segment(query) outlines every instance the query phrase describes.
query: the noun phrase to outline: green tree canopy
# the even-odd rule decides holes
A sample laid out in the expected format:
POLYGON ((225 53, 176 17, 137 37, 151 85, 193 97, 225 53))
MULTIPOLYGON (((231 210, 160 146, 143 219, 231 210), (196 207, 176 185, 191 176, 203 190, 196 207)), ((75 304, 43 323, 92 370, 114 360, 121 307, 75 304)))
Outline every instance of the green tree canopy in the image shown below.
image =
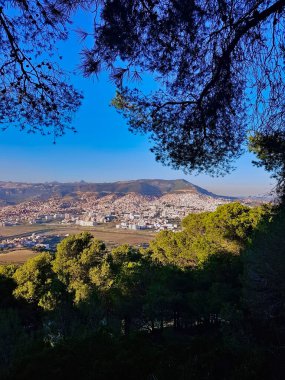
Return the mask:
POLYGON ((105 244, 99 240, 93 239, 93 236, 89 233, 83 233, 76 235, 72 235, 65 239, 58 245, 55 259, 53 263, 53 269, 60 281, 61 281, 66 285, 69 292, 73 294, 74 302, 77 303, 83 300, 87 300, 92 292, 92 286, 90 280, 89 273, 92 268, 100 263, 105 253, 105 244))
POLYGON ((206 212, 198 214, 189 214, 182 222, 183 232, 174 232, 166 231, 160 232, 150 245, 150 249, 152 253, 152 258, 166 264, 172 264, 184 267, 194 266, 206 260, 212 254, 226 253, 239 254, 251 236, 254 230, 263 218, 270 218, 270 207, 264 206, 251 208, 236 202, 219 206, 215 212, 206 212))
POLYGON ((22 298, 29 302, 41 307, 45 310, 50 310, 54 309, 57 303, 59 294, 58 283, 54 275, 52 268, 53 256, 49 253, 42 253, 37 256, 28 260, 28 261, 16 270, 13 277, 17 285, 16 289, 14 291, 15 298, 22 298))

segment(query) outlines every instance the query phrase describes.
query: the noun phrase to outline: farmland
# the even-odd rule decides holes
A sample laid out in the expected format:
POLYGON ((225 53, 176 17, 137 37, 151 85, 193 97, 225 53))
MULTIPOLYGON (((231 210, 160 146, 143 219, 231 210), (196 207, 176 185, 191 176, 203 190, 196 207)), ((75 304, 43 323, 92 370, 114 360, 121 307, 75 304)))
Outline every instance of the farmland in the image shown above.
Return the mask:
MULTIPOLYGON (((107 225, 109 226, 103 225, 94 227, 66 226, 46 224, 48 225, 26 225, 7 227, 0 227, 0 239, 11 239, 28 236, 32 234, 49 236, 58 235, 62 238, 71 234, 77 234, 84 231, 90 232, 97 239, 102 240, 110 247, 111 247, 123 244, 138 245, 145 243, 149 243, 155 235, 155 233, 146 231, 116 230, 113 226, 107 225)), ((11 250, 4 251, 0 255, 0 264, 21 264, 29 258, 39 254, 33 250, 22 248, 15 248, 11 250)))

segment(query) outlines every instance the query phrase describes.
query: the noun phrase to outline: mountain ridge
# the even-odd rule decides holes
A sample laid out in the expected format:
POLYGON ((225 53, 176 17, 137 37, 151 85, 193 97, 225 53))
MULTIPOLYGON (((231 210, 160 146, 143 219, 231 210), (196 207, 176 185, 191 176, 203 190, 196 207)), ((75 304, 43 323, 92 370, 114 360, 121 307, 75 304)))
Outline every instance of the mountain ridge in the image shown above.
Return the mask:
POLYGON ((167 193, 184 192, 199 194, 216 198, 217 197, 235 199, 232 197, 220 196, 212 193, 205 189, 195 185, 183 179, 168 180, 164 179, 140 179, 136 180, 109 182, 87 182, 83 181, 77 182, 47 182, 43 183, 39 182, 35 183, 21 182, 12 182, 0 181, 0 205, 11 205, 20 203, 27 200, 38 199, 47 199, 52 196, 58 196, 62 197, 70 195, 74 195, 80 193, 100 193, 105 194, 109 193, 120 194, 136 193, 146 196, 152 196, 159 197, 167 193))

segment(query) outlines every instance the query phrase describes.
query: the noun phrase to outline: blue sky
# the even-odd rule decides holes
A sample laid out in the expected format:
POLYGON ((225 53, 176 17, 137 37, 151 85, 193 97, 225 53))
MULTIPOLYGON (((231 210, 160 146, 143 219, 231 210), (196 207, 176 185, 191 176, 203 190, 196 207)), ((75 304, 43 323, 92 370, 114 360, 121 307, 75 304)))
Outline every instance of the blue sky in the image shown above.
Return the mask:
MULTIPOLYGON (((71 75, 70 79, 76 88, 83 90, 84 98, 83 105, 74 118, 74 126, 78 129, 78 134, 68 133, 63 137, 58 139, 56 145, 52 145, 52 139, 38 135, 28 135, 11 128, 0 134, 0 181, 22 181, 35 182, 58 181, 62 182, 83 180, 94 182, 102 182, 146 178, 154 178, 173 179, 182 178, 216 193, 228 195, 247 195, 267 193, 275 185, 263 169, 253 167, 251 163, 253 156, 246 154, 236 163, 237 169, 230 175, 220 178, 213 178, 207 175, 191 176, 163 166, 155 161, 154 157, 149 151, 150 145, 146 136, 134 135, 129 132, 125 121, 109 104, 115 92, 115 88, 109 81, 107 76, 104 72, 98 79, 84 79, 77 68, 80 62, 79 52, 82 47, 75 32, 71 32, 69 40, 59 44, 63 58, 63 66, 69 70, 76 70, 76 75, 71 75)), ((75 19, 71 28, 76 29, 80 27, 91 28, 92 19, 81 13, 75 19)), ((147 88, 153 83, 146 77, 142 85, 147 88)))

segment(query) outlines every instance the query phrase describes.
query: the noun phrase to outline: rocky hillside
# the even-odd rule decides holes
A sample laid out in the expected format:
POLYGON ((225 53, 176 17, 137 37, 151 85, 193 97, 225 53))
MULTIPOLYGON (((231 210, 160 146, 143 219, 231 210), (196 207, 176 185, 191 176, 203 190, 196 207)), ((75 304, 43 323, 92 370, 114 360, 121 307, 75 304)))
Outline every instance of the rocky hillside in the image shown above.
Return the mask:
POLYGON ((83 181, 72 183, 60 183, 56 182, 46 183, 26 183, 0 182, 0 206, 17 204, 29 200, 35 199, 46 200, 53 196, 66 197, 75 197, 79 194, 86 193, 95 193, 101 195, 106 195, 107 193, 120 194, 136 193, 145 196, 152 196, 159 197, 165 194, 176 192, 184 192, 196 194, 201 194, 216 197, 216 195, 211 193, 204 189, 194 185, 187 181, 180 179, 176 180, 144 179, 139 180, 127 181, 122 181, 110 183, 87 183, 83 181))

